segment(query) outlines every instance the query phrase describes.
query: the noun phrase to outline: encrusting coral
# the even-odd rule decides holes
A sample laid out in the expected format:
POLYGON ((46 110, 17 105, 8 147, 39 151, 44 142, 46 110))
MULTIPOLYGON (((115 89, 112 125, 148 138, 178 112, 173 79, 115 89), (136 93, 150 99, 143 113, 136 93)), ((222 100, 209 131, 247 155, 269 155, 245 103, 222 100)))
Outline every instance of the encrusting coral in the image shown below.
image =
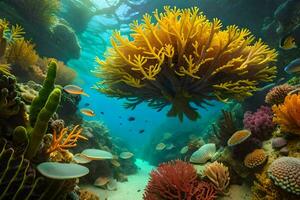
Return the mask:
POLYGON ((247 155, 244 159, 244 165, 249 168, 254 168, 260 166, 264 163, 265 163, 265 162, 267 158, 267 156, 264 150, 262 149, 255 149, 255 150, 247 155))
POLYGON ((99 91, 111 97, 125 98, 129 101, 125 107, 134 109, 141 102, 147 102, 150 107, 160 110, 166 106, 171 105, 168 116, 178 116, 181 121, 184 115, 193 121, 199 117, 196 108, 191 107, 191 103, 201 107, 214 99, 224 101, 230 98, 238 100, 242 100, 258 90, 258 84, 270 81, 275 77, 276 69, 271 63, 276 60, 277 54, 275 50, 271 49, 260 40, 254 42, 254 38, 247 29, 240 29, 235 26, 229 26, 223 30, 220 20, 214 19, 211 23, 197 8, 187 9, 181 9, 165 7, 165 12, 161 13, 155 10, 154 15, 156 23, 151 22, 152 16, 145 14, 140 25, 136 20, 131 26, 133 40, 123 38, 119 32, 115 32, 111 41, 113 48, 109 49, 106 55, 106 60, 97 59, 99 66, 94 74, 103 80, 95 86, 99 91))
POLYGON ((216 198, 216 193, 215 189, 213 185, 207 182, 201 181, 197 179, 197 173, 195 168, 190 164, 180 160, 177 160, 161 164, 156 170, 151 172, 150 179, 146 188, 143 198, 145 200, 158 200, 162 199, 167 200, 173 200, 177 199, 179 200, 184 199, 189 200, 193 199, 198 200, 212 200, 216 198))
POLYGON ((216 161, 212 163, 208 165, 207 165, 204 171, 204 175, 213 183, 216 188, 217 192, 221 194, 227 194, 228 191, 226 191, 228 187, 230 182, 230 178, 229 174, 228 167, 224 166, 223 163, 220 163, 216 161))
POLYGON ((291 94, 293 95, 288 95, 285 99, 283 104, 279 105, 274 105, 272 108, 273 111, 275 116, 273 118, 274 123, 275 123, 279 125, 282 132, 284 132, 291 133, 296 135, 300 135, 300 95, 298 94, 291 94))

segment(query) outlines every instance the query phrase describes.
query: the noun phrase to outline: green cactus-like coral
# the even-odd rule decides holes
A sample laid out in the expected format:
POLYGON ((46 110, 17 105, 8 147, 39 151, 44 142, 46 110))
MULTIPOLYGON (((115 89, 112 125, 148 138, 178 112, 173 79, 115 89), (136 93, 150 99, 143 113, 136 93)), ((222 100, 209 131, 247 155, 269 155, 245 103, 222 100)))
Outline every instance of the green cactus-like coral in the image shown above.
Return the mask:
POLYGON ((57 64, 54 62, 50 62, 50 63, 48 66, 48 70, 46 79, 44 80, 43 87, 39 92, 39 93, 38 97, 34 99, 30 108, 30 122, 31 126, 34 126, 37 119, 38 114, 41 110, 47 101, 48 98, 50 94, 54 89, 55 85, 55 81, 57 69, 57 64))

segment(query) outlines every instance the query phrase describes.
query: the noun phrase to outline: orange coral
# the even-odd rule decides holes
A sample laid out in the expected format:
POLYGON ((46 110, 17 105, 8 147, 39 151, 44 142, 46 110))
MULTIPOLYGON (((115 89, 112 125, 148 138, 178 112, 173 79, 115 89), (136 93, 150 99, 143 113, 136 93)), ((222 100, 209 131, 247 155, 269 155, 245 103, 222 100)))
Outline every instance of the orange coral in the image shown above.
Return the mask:
POLYGON ((264 150, 262 149, 255 149, 255 150, 247 155, 244 160, 244 165, 249 168, 254 168, 261 165, 266 161, 267 157, 267 156, 264 150))
POLYGON ((57 138, 57 134, 55 128, 53 131, 53 136, 52 140, 51 145, 47 151, 47 153, 51 153, 55 151, 65 151, 69 148, 75 147, 77 145, 76 143, 78 139, 88 140, 87 138, 81 135, 80 135, 83 129, 78 127, 80 126, 78 125, 77 124, 69 134, 67 134, 68 130, 68 128, 63 128, 60 132, 59 136, 57 138))
POLYGON ((275 116, 273 118, 273 122, 279 125, 281 130, 281 131, 286 132, 292 133, 293 134, 300 135, 300 95, 298 94, 287 95, 286 97, 283 104, 281 105, 274 105, 272 108, 273 111, 275 116))
POLYGON ((125 107, 134 109, 140 103, 147 102, 150 107, 160 110, 168 105, 172 106, 167 116, 178 116, 180 120, 185 116, 192 120, 196 120, 199 116, 196 110, 191 104, 201 106, 208 104, 208 100, 218 100, 225 101, 229 98, 241 100, 252 95, 258 88, 259 83, 271 81, 275 77, 276 67, 271 67, 270 63, 276 60, 277 53, 264 44, 261 40, 254 42, 254 38, 247 29, 240 29, 235 26, 229 26, 223 30, 220 20, 214 19, 211 23, 197 8, 187 9, 181 9, 165 7, 165 12, 161 13, 154 11, 155 22, 151 21, 152 17, 148 14, 144 15, 141 25, 136 21, 130 26, 133 31, 131 35, 132 40, 123 37, 117 31, 111 41, 113 47, 109 49, 106 55, 106 60, 97 59, 99 66, 95 73, 102 81, 97 84, 98 90, 106 95, 129 100, 125 107))

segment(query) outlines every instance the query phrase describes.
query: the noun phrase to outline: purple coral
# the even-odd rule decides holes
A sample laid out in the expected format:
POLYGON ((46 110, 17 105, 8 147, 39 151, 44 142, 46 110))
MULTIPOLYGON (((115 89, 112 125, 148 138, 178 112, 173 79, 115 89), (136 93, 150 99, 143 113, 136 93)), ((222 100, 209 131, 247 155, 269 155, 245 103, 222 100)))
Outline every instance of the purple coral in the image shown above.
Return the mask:
POLYGON ((273 117, 271 108, 270 108, 266 106, 261 106, 255 113, 248 111, 244 114, 244 121, 243 119, 244 128, 250 130, 252 134, 252 136, 261 140, 265 140, 269 138, 275 127, 275 125, 272 120, 273 117))

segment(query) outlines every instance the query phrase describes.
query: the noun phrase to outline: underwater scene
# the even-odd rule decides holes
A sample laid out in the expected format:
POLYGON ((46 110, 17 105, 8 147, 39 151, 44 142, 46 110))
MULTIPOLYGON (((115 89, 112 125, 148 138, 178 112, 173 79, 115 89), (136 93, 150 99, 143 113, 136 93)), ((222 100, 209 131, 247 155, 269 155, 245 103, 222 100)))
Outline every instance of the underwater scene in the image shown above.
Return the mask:
POLYGON ((0 0, 0 200, 300 200, 300 0, 0 0))

